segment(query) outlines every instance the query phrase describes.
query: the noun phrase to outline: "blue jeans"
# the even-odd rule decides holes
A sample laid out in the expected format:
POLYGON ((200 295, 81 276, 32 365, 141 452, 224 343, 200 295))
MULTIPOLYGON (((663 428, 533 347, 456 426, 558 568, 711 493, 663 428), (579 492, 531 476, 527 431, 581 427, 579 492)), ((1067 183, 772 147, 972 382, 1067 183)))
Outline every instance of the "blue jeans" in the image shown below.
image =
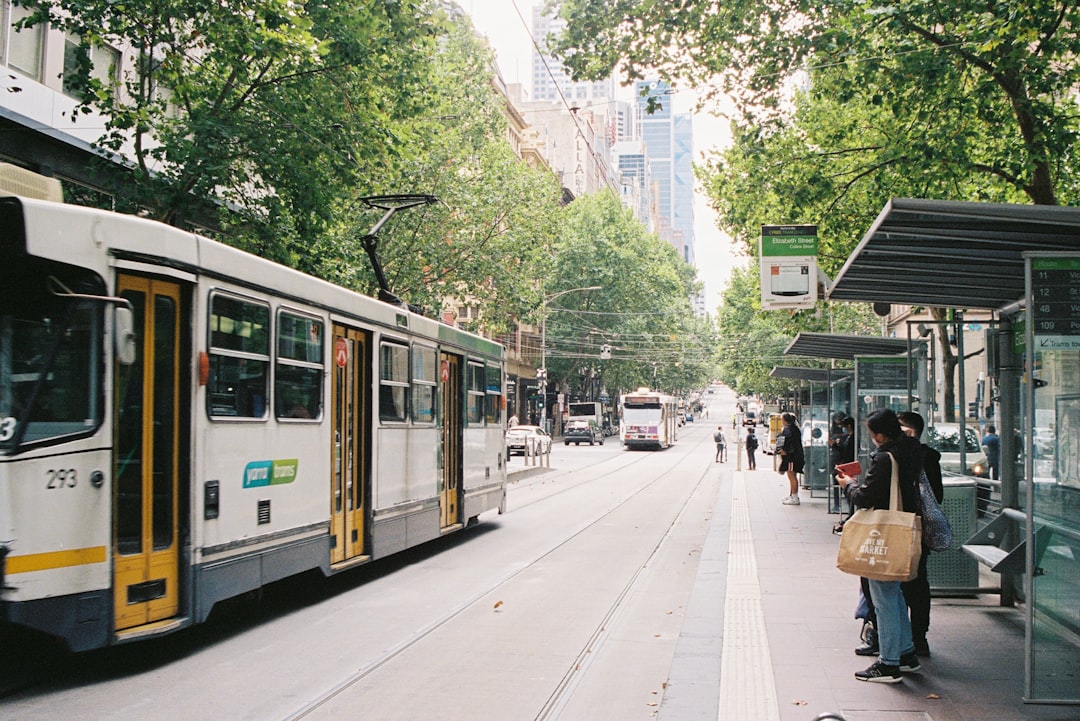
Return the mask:
POLYGON ((872 600, 874 605, 877 621, 876 629, 878 637, 880 663, 898 667, 901 656, 914 652, 911 624, 905 599, 899 582, 869 580, 869 586, 872 600))

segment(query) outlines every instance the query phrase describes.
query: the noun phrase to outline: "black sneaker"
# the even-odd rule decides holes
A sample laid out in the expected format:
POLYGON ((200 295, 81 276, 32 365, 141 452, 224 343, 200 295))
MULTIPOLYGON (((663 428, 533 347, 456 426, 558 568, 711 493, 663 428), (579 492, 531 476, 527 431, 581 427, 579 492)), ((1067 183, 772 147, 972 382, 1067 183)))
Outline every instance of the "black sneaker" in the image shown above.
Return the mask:
POLYGON ((861 635, 863 644, 855 649, 855 654, 861 656, 877 656, 879 653, 879 644, 876 630, 870 623, 865 623, 861 635))
POLYGON ((912 653, 901 655, 899 669, 903 672, 917 672, 921 670, 921 665, 915 652, 910 652, 912 653))
POLYGON ((901 667, 884 664, 880 662, 876 662, 864 671, 856 672, 854 675, 857 680, 875 683, 900 683, 903 679, 900 668, 901 667))

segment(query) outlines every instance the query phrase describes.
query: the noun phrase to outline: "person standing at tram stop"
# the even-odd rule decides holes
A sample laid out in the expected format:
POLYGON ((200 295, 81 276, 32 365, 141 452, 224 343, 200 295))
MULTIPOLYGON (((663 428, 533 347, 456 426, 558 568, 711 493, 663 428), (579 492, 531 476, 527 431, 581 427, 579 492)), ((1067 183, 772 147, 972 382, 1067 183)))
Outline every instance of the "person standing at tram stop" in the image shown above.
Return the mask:
MULTIPOLYGON (((916 654, 921 657, 931 656, 927 638, 930 622, 931 604, 931 593, 927 569, 928 559, 932 549, 923 545, 917 577, 900 585, 909 611, 916 654)), ((861 580, 867 607, 866 621, 868 625, 865 630, 863 645, 855 649, 856 655, 869 656, 877 655, 879 648, 876 631, 876 615, 869 591, 867 578, 861 580)), ((922 443, 923 467, 936 500, 940 504, 943 498, 943 486, 939 452, 922 443)), ((906 436, 917 440, 921 438, 925 424, 923 417, 916 412, 902 412, 897 414, 902 430, 906 436)))
POLYGON ((990 478, 997 481, 1000 477, 1000 439, 996 432, 995 426, 991 424, 986 427, 986 434, 981 440, 981 445, 985 447, 990 478))
POLYGON ((789 495, 783 499, 782 504, 787 505, 800 505, 798 474, 803 472, 805 461, 801 433, 797 425, 797 418, 791 413, 787 412, 782 414, 783 429, 777 440, 776 452, 781 458, 779 469, 779 473, 786 473, 789 484, 789 495))
POLYGON ((722 426, 718 426, 716 431, 714 434, 714 441, 716 445, 716 455, 715 462, 723 462, 726 458, 726 440, 723 431, 722 426))
MULTIPOLYGON (((922 468, 922 445, 904 434, 896 414, 891 409, 877 409, 868 416, 866 422, 869 435, 877 450, 863 481, 842 473, 837 473, 837 479, 854 508, 888 509, 893 461, 898 465, 899 491, 903 509, 919 509, 918 481, 922 468)), ((856 680, 877 683, 897 683, 903 681, 903 672, 915 672, 921 669, 912 636, 912 626, 900 581, 881 581, 869 580, 868 584, 876 615, 879 660, 866 669, 855 673, 856 680)))
POLYGON ((750 426, 747 432, 745 443, 748 465, 748 470, 756 470, 756 462, 755 455, 758 445, 758 441, 753 426, 750 426))

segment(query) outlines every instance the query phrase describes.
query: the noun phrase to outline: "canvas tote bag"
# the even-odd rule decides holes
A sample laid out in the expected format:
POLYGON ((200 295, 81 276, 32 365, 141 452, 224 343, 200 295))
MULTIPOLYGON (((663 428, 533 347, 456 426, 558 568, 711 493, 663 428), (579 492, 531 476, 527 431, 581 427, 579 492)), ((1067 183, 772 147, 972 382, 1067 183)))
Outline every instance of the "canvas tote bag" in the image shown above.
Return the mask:
POLYGON ((844 572, 878 581, 909 581, 917 576, 922 547, 921 519, 918 514, 903 511, 899 491, 899 466, 892 454, 888 454, 892 468, 889 509, 859 509, 844 523, 836 566, 844 572))

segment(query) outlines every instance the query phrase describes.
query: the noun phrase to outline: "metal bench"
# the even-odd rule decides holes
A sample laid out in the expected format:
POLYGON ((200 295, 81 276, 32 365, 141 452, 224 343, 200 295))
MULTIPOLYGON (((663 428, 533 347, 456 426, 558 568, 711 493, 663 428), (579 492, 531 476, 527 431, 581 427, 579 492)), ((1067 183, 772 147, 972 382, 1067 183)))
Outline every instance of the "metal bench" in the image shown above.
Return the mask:
MULTIPOLYGON (((1005 508, 1002 512, 976 533, 961 546, 962 550, 997 573, 1020 574, 1026 572, 1026 560, 1025 556, 1026 538, 1024 531, 1027 521, 1027 515, 1017 509, 1005 508)), ((1037 524, 1035 532, 1035 562, 1037 566, 1049 542, 1051 535, 1045 527, 1037 524)))

